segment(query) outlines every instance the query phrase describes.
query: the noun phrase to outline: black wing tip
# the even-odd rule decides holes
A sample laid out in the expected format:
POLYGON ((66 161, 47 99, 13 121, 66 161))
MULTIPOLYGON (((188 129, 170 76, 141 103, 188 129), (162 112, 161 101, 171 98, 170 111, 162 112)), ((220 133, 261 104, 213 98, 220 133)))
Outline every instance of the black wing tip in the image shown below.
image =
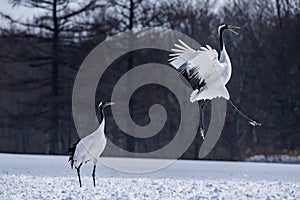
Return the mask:
POLYGON ((68 150, 67 152, 69 155, 68 163, 69 161, 71 165, 72 170, 73 169, 74 161, 75 160, 73 160, 76 148, 76 146, 79 142, 81 140, 79 140, 73 144, 68 150))

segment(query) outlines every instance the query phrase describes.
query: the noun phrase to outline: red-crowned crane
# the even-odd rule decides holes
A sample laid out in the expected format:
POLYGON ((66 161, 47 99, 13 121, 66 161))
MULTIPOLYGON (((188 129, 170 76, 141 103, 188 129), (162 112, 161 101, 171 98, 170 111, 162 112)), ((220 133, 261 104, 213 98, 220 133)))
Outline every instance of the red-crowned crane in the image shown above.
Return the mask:
POLYGON ((100 124, 98 128, 93 132, 87 136, 81 139, 70 148, 69 149, 70 156, 69 159, 72 169, 74 165, 74 167, 78 170, 77 171, 79 182, 80 187, 82 187, 80 175, 80 169, 82 165, 82 164, 86 163, 91 160, 93 161, 94 165, 92 174, 94 186, 96 185, 95 180, 95 174, 96 166, 98 159, 104 150, 107 142, 105 135, 105 125, 104 108, 107 108, 105 107, 115 104, 112 102, 100 102, 99 106, 98 107, 100 115, 100 124))
POLYGON ((202 47, 198 50, 193 49, 181 40, 179 40, 179 44, 175 44, 176 49, 171 49, 172 53, 169 56, 173 56, 169 61, 171 66, 172 66, 177 70, 187 79, 194 90, 191 94, 190 99, 191 102, 200 101, 204 101, 201 108, 202 116, 202 127, 199 129, 204 140, 204 125, 203 119, 204 113, 203 111, 207 101, 218 97, 222 97, 229 101, 234 109, 241 115, 248 120, 249 124, 253 126, 261 125, 261 123, 255 121, 239 109, 237 107, 230 98, 229 92, 225 86, 231 78, 232 70, 231 62, 228 54, 227 53, 223 39, 223 31, 228 30, 236 34, 239 34, 233 29, 240 29, 240 28, 223 23, 218 26, 218 31, 220 42, 220 55, 218 60, 218 52, 207 44, 206 47, 202 47))

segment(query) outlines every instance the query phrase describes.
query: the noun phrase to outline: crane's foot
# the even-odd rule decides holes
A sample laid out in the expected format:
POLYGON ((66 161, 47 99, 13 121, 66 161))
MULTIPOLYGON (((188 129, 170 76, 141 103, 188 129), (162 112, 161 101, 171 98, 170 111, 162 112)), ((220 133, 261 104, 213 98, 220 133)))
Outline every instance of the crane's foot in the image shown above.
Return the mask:
POLYGON ((262 124, 253 120, 250 120, 249 123, 250 125, 255 126, 261 126, 262 124))
POLYGON ((205 134, 204 129, 200 128, 201 137, 202 137, 204 141, 205 137, 204 132, 205 134))

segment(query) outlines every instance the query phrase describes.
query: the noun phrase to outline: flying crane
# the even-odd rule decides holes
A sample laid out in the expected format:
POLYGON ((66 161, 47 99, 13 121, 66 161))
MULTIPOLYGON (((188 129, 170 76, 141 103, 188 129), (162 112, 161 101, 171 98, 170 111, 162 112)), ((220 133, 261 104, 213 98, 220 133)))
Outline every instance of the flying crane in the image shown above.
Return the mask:
POLYGON ((175 48, 170 50, 173 52, 169 55, 172 57, 169 61, 170 65, 180 72, 188 81, 192 87, 193 91, 190 96, 190 102, 200 101, 204 101, 201 108, 202 116, 202 124, 200 129, 201 135, 204 140, 204 124, 203 120, 204 114, 204 108, 208 101, 218 97, 222 97, 229 101, 234 109, 249 122, 252 126, 260 126, 260 123, 252 119, 235 105, 231 99, 226 86, 231 77, 232 71, 232 65, 223 40, 223 34, 226 29, 236 34, 238 34, 235 30, 241 28, 223 23, 218 26, 218 31, 220 42, 220 55, 218 60, 218 54, 216 50, 211 48, 209 45, 202 47, 198 50, 193 49, 181 40, 179 40, 179 44, 175 44, 175 48))

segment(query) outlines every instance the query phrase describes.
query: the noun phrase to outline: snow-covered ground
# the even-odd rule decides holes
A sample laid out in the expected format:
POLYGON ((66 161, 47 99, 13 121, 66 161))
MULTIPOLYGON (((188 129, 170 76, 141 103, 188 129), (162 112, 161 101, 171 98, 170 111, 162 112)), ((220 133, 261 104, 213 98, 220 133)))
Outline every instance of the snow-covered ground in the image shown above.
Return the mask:
MULTIPOLYGON (((8 154, 0 154, 0 199, 3 200, 7 199, 11 200, 18 199, 187 199, 191 200, 196 199, 300 199, 300 165, 290 164, 252 163, 208 161, 177 161, 171 166, 155 172, 144 174, 129 174, 117 171, 98 163, 97 167, 96 178, 97 185, 94 189, 91 175, 92 169, 92 162, 82 167, 82 178, 83 188, 79 187, 76 171, 71 169, 65 156, 18 155, 8 154)), ((136 165, 135 159, 115 158, 105 158, 108 159, 115 159, 127 166, 131 164, 136 165)), ((141 168, 145 167, 143 163, 149 164, 149 159, 141 159, 139 163, 141 168)), ((159 160, 150 160, 153 165, 159 160)))

